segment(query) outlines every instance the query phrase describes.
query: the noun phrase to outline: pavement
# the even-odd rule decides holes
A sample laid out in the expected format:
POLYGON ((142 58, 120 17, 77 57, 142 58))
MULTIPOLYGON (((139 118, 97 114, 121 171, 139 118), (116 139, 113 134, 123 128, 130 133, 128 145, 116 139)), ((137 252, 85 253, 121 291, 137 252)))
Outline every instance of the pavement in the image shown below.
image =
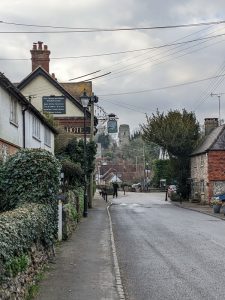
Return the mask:
POLYGON ((108 204, 97 193, 93 203, 93 208, 88 210, 88 217, 81 220, 71 238, 57 247, 54 262, 49 264, 49 270, 46 272, 45 277, 40 283, 39 291, 35 300, 114 300, 123 299, 120 285, 118 289, 118 272, 115 268, 115 262, 114 258, 115 254, 112 247, 112 241, 110 224, 109 219, 110 217, 107 212, 108 204))
MULTIPOLYGON (((96 194, 93 203, 93 208, 88 210, 88 217, 81 220, 71 238, 67 241, 60 244, 56 250, 56 256, 53 262, 49 264, 49 268, 45 275, 45 278, 41 281, 38 294, 34 300, 118 300, 125 299, 122 288, 113 236, 112 229, 111 219, 107 209, 108 203, 106 203, 100 195, 96 194)), ((208 205, 201 205, 197 203, 183 202, 184 203, 172 202, 172 204, 177 206, 213 216, 225 220, 225 216, 222 212, 218 214, 214 213, 212 208, 208 205)), ((110 201, 112 197, 110 196, 108 200, 110 201)))
POLYGON ((215 213, 213 212, 213 208, 208 205, 209 204, 205 205, 198 203, 193 203, 186 201, 185 201, 181 203, 177 202, 171 202, 173 205, 178 206, 182 208, 183 208, 199 212, 199 213, 203 213, 218 218, 222 220, 225 220, 225 216, 223 212, 223 209, 220 210, 220 213, 215 213))

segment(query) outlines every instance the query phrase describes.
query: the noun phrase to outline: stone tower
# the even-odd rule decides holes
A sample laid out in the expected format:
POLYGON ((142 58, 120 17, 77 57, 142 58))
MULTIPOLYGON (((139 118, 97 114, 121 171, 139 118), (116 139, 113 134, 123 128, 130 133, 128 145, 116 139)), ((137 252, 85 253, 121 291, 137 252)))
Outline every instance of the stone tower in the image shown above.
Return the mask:
POLYGON ((121 146, 129 143, 130 139, 130 130, 129 125, 125 124, 123 124, 119 126, 119 134, 118 132, 119 143, 121 146))

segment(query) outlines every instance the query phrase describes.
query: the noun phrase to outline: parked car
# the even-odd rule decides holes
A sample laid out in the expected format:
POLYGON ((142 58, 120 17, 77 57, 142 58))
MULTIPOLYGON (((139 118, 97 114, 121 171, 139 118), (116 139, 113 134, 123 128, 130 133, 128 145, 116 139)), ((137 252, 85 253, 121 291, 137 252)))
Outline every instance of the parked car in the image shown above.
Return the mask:
POLYGON ((177 188, 176 185, 169 185, 168 188, 167 192, 167 196, 170 198, 172 194, 172 193, 176 193, 177 192, 177 188))
POLYGON ((140 191, 141 189, 141 183, 138 183, 134 184, 130 187, 132 187, 132 191, 137 192, 135 191, 140 191))

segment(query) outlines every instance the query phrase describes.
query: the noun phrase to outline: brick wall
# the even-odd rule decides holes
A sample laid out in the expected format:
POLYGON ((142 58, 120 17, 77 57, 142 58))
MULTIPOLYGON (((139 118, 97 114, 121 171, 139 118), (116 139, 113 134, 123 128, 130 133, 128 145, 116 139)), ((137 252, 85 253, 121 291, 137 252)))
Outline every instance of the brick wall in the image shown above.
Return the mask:
POLYGON ((209 180, 225 180, 225 151, 210 151, 208 154, 208 172, 209 180))
POLYGON ((213 194, 213 190, 216 183, 216 182, 220 182, 220 183, 224 182, 225 184, 225 151, 210 151, 208 154, 208 168, 209 188, 209 198, 211 198, 213 194))
POLYGON ((5 160, 7 156, 14 154, 21 148, 15 145, 10 144, 0 139, 0 160, 5 160))

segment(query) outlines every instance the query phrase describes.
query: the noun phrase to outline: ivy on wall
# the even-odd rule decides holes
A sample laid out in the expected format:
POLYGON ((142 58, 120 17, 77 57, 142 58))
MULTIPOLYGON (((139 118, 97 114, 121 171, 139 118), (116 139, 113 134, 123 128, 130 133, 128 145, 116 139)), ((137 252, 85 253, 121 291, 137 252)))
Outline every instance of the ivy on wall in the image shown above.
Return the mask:
POLYGON ((13 208, 22 203, 31 202, 50 204, 56 201, 56 197, 59 187, 59 175, 61 166, 58 161, 50 152, 40 149, 24 149, 11 156, 2 166, 0 172, 0 211, 5 211, 13 208))
POLYGON ((16 209, 2 213, 0 215, 0 261, 5 267, 5 271, 9 270, 11 265, 15 266, 14 262, 21 258, 24 254, 28 253, 28 252, 33 244, 39 242, 47 247, 51 245, 53 241, 55 233, 57 229, 57 220, 54 219, 54 209, 51 205, 39 204, 34 204, 26 204, 16 209))

